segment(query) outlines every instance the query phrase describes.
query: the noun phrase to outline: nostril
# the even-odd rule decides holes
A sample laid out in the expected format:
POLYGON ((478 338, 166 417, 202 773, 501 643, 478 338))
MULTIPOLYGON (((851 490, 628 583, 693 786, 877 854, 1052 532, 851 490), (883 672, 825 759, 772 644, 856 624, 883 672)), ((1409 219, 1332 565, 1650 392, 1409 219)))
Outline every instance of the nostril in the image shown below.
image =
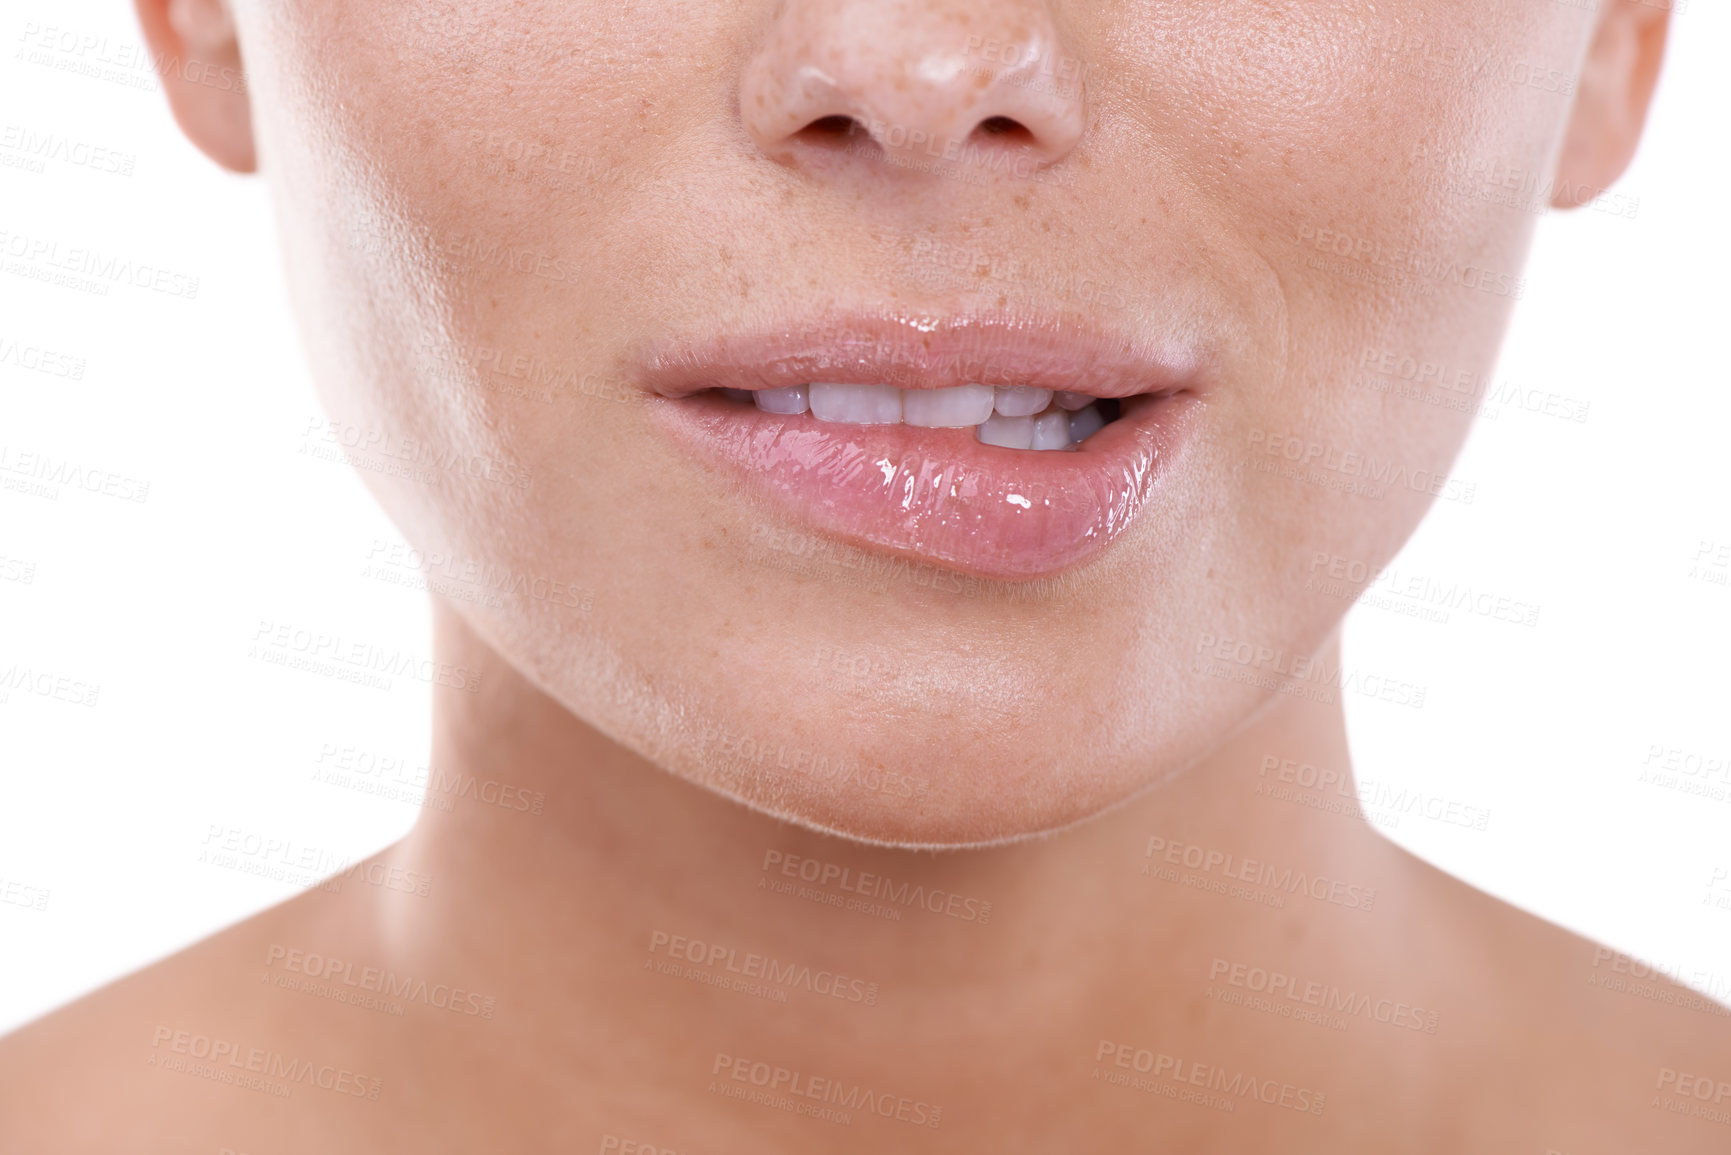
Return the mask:
POLYGON ((1021 123, 1009 117, 998 115, 994 115, 983 120, 976 126, 975 135, 980 135, 1009 143, 1029 145, 1035 142, 1034 134, 1021 123))
POLYGON ((795 134, 797 138, 813 144, 831 144, 838 143, 863 131, 863 127, 852 117, 845 115, 827 115, 812 121, 795 134))
MULTIPOLYGON (((814 150, 880 156, 886 151, 923 145, 935 155, 940 147, 949 148, 956 142, 942 135, 937 127, 912 129, 893 124, 868 128, 867 122, 849 114, 831 113, 810 120, 787 140, 814 150)), ((1021 120, 999 114, 980 119, 968 136, 974 147, 994 150, 1038 148, 1042 139, 1021 120)))

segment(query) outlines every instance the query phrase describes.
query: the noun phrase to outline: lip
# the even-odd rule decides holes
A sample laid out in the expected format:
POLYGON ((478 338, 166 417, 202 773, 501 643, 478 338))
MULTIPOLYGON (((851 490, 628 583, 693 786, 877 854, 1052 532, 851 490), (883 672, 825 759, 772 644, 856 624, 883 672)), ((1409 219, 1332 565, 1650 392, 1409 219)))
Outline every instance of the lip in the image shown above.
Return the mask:
POLYGON ((1148 337, 1101 331, 1076 320, 994 316, 956 318, 846 317, 779 331, 726 335, 706 342, 670 341, 643 359, 635 376, 651 394, 651 417, 676 442, 745 483, 820 533, 985 578, 1021 582, 1080 565, 1100 555, 1132 525, 1190 434, 1205 391, 1206 352, 1176 335, 1148 337), (764 412, 700 390, 774 388, 814 381, 933 388, 970 383, 1029 385, 1124 399, 1121 416, 1070 451, 1011 450, 980 443, 971 428, 932 429, 902 425, 848 425, 764 412))

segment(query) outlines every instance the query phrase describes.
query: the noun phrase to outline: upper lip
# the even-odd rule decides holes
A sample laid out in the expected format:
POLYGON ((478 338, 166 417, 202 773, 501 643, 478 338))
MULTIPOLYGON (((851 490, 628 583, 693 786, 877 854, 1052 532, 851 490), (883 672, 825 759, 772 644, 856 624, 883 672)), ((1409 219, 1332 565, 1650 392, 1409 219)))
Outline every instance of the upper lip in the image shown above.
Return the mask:
POLYGON ((1115 398, 1194 390, 1207 358, 1206 351, 1177 334, 1152 334, 1102 328, 1088 321, 1062 316, 995 313, 933 318, 902 313, 828 315, 805 323, 731 333, 707 339, 672 338, 649 351, 638 367, 639 380, 649 391, 677 399, 710 388, 769 389, 819 382, 892 385, 905 389, 938 388, 972 383, 1033 386, 1115 398))

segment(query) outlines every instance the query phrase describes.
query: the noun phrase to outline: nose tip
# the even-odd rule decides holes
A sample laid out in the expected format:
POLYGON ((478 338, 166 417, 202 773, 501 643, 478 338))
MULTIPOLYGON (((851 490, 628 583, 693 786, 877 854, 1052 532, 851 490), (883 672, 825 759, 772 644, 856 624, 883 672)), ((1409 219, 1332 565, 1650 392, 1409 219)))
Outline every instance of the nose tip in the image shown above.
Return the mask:
POLYGON ((758 149, 780 161, 796 158, 802 146, 831 146, 864 133, 893 158, 912 155, 954 161, 985 151, 1028 150, 1043 164, 1055 163, 1072 151, 1082 137, 1086 121, 1079 59, 1067 50, 1046 0, 964 0, 787 0, 779 8, 763 42, 746 66, 740 92, 742 118, 758 149))

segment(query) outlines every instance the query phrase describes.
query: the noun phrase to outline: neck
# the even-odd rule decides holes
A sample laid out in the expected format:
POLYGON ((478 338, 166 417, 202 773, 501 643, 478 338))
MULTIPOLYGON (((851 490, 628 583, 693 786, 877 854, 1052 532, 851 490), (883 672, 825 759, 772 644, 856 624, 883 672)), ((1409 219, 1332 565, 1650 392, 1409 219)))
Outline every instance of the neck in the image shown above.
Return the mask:
POLYGON ((466 783, 449 811, 429 809, 391 858, 435 880, 428 900, 394 896, 384 909, 385 951, 454 969, 552 1046, 617 1028, 644 1044, 643 1026, 678 1006, 683 1023, 662 1042, 696 1058, 660 1068, 660 1076, 702 1101, 712 1059, 721 1054, 900 1076, 920 1088, 909 1054, 927 1056, 917 1070, 943 1071, 946 1051, 1014 1040, 1004 1058, 1085 1052, 1122 1015, 1129 990, 1153 1022, 1179 1023, 1178 1003, 1207 986, 1211 960, 1236 956, 1255 964, 1299 926, 1322 920, 1343 949, 1370 924, 1353 913, 1355 889, 1374 887, 1387 846, 1342 810, 1355 812, 1341 707, 1281 696, 1206 760, 1106 815, 1051 835, 997 848, 941 853, 895 850, 849 842, 767 817, 668 775, 572 715, 508 667, 455 614, 439 609, 436 642, 441 660, 487 670, 480 693, 439 690, 432 764, 445 783, 466 783), (1327 786, 1299 793, 1339 801, 1334 811, 1290 800, 1295 778, 1327 786), (759 994, 693 982, 693 966, 720 980, 757 986, 759 994), (774 983, 806 968, 817 977, 774 983))

